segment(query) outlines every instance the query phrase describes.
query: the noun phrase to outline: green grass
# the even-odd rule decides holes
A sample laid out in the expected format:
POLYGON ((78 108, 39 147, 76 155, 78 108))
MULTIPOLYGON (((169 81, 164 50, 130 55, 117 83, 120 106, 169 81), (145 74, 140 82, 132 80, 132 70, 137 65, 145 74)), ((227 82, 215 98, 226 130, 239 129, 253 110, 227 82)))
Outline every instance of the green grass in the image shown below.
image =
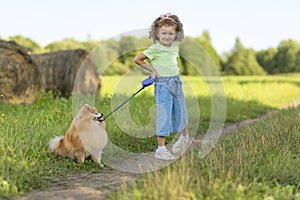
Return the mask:
MULTIPOLYGON (((56 135, 64 135, 73 118, 72 107, 72 99, 54 99, 51 94, 39 94, 37 102, 33 105, 15 105, 0 103, 0 197, 9 197, 18 194, 23 194, 36 189, 45 189, 53 179, 73 173, 90 171, 101 172, 100 168, 94 163, 88 160, 84 165, 79 165, 73 160, 57 157, 47 151, 48 141, 56 135)), ((292 101, 300 98, 300 75, 287 76, 247 77, 223 77, 227 103, 226 124, 258 116, 268 111, 279 108, 292 101)), ((204 133, 210 123, 211 113, 211 106, 209 93, 207 85, 198 77, 182 77, 192 87, 192 93, 186 92, 187 101, 192 101, 195 93, 200 113, 195 112, 195 105, 189 106, 190 124, 198 135, 204 133), (199 114, 202 115, 198 124, 199 114)), ((143 77, 132 77, 125 82, 133 84, 124 84, 120 87, 120 77, 103 77, 102 99, 96 99, 96 108, 107 115, 115 106, 111 107, 112 98, 118 100, 129 97, 138 88, 143 77)), ((153 151, 157 145, 155 136, 148 138, 138 138, 127 134, 118 127, 113 117, 107 119, 107 130, 110 140, 122 149, 134 152, 142 152, 153 151)), ((147 125, 154 122, 149 115, 145 115, 154 103, 153 94, 153 87, 149 87, 139 94, 128 104, 119 110, 118 115, 128 109, 132 119, 136 124, 147 125)), ((216 167, 216 172, 223 172, 216 167)), ((237 184, 234 180, 231 184, 237 184)), ((230 175, 235 176, 232 171, 230 175)))
MULTIPOLYGON (((291 75, 275 76, 226 76, 222 78, 227 101, 227 111, 226 122, 232 122, 239 121, 242 119, 246 119, 250 117, 255 117, 259 114, 262 114, 271 110, 280 108, 293 101, 300 99, 300 79, 299 81, 300 74, 289 74, 291 75)), ((196 95, 200 108, 201 114, 203 114, 203 121, 210 120, 210 103, 211 97, 208 88, 209 83, 205 83, 201 77, 193 76, 195 77, 185 77, 181 78, 185 81, 186 88, 184 86, 186 98, 190 98, 196 95), (190 84, 190 88, 186 86, 190 84)), ((124 92, 129 96, 130 92, 139 87, 141 81, 144 77, 130 77, 121 78, 117 76, 111 77, 103 77, 103 82, 105 83, 102 89, 102 94, 109 97, 113 92, 124 92), (125 82, 132 82, 131 86, 126 87, 125 82)), ((143 94, 153 95, 153 87, 149 88, 146 88, 143 94)))
POLYGON ((195 199, 199 200, 210 199, 222 200, 233 199, 300 199, 300 153, 299 149, 300 143, 300 126, 299 122, 300 118, 300 107, 296 109, 285 110, 269 118, 249 126, 239 131, 234 132, 220 139, 218 143, 210 154, 202 160, 198 155, 198 150, 189 153, 183 156, 180 160, 169 166, 161 170, 150 173, 144 174, 139 179, 121 186, 121 191, 110 195, 110 199, 147 199, 151 200, 162 199, 195 199))

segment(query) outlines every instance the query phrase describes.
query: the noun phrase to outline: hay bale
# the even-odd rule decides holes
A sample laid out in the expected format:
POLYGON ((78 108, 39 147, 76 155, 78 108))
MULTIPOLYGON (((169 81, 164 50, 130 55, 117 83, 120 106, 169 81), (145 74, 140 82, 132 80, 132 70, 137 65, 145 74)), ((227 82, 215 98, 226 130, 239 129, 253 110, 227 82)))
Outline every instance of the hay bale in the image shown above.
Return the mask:
POLYGON ((52 91, 55 96, 62 97, 70 97, 73 91, 77 94, 94 94, 98 95, 100 91, 100 86, 99 77, 96 70, 96 66, 92 60, 88 58, 88 52, 84 50, 80 49, 74 50, 66 50, 47 53, 41 54, 35 54, 31 56, 37 64, 39 68, 41 75, 41 87, 46 91, 52 91), (73 89, 75 80, 78 84, 80 86, 73 89))
POLYGON ((30 56, 28 54, 24 47, 19 45, 13 41, 6 41, 0 40, 0 101, 4 102, 17 103, 23 103, 30 104, 35 101, 36 93, 40 87, 40 74, 37 66, 30 56))

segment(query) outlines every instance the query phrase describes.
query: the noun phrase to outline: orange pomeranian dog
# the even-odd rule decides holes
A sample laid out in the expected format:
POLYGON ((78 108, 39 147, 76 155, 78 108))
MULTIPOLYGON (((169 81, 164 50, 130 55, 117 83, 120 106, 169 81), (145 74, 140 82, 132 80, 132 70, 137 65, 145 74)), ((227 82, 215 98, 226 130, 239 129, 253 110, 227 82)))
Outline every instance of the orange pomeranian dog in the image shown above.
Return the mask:
POLYGON ((107 143, 108 139, 107 134, 105 129, 106 125, 103 119, 103 115, 97 112, 96 108, 90 106, 86 104, 82 107, 74 118, 72 122, 70 127, 65 136, 56 137, 50 140, 49 145, 49 149, 53 152, 58 155, 64 156, 75 159, 80 163, 84 162, 86 157, 91 156, 92 160, 98 163, 102 167, 104 166, 101 162, 101 155, 103 150, 107 143))

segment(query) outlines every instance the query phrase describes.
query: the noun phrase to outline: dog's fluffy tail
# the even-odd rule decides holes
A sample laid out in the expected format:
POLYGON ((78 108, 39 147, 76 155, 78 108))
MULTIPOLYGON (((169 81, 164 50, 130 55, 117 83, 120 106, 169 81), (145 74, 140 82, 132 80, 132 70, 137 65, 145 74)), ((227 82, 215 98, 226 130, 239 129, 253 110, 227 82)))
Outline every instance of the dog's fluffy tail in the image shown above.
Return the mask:
POLYGON ((54 149, 58 146, 59 142, 63 137, 64 136, 56 136, 56 137, 50 140, 49 145, 49 151, 54 151, 54 149))

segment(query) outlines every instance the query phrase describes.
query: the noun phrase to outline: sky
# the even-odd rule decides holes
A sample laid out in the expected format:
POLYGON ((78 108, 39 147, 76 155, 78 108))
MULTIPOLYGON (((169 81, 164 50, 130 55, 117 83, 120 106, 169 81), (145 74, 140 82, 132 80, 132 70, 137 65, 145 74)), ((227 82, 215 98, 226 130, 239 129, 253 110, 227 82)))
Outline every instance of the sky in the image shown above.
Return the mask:
POLYGON ((245 47, 260 50, 278 46, 282 40, 293 39, 300 42, 300 0, 205 0, 152 0, 148 1, 136 0, 53 0, 49 1, 35 0, 0 0, 0 37, 5 38, 10 36, 21 35, 31 39, 43 47, 52 42, 67 38, 71 38, 82 41, 89 39, 98 40, 103 40, 113 38, 124 33, 140 29, 145 30, 149 28, 153 20, 161 14, 168 12, 178 15, 183 25, 185 35, 195 37, 200 36, 206 29, 210 34, 212 43, 218 53, 222 54, 229 51, 234 45, 237 36, 245 47))

